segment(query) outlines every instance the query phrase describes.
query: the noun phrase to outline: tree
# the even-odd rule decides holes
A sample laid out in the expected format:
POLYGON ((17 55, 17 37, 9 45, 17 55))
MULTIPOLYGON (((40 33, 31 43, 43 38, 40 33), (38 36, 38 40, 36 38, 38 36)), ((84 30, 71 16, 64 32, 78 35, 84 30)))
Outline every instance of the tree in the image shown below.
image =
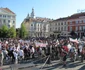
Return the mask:
POLYGON ((20 30, 20 37, 22 38, 26 38, 27 36, 27 32, 24 24, 22 22, 20 30))
POLYGON ((2 38, 2 29, 0 27, 0 38, 2 38))
POLYGON ((71 31, 70 34, 72 38, 77 38, 77 33, 76 35, 75 31, 71 31))
POLYGON ((16 36, 16 29, 13 27, 11 27, 8 32, 8 37, 11 38, 15 38, 16 36))
POLYGON ((20 38, 20 28, 17 28, 16 31, 16 37, 19 38, 20 38))
POLYGON ((5 25, 3 25, 1 29, 1 37, 3 38, 7 38, 8 34, 8 27, 5 25))

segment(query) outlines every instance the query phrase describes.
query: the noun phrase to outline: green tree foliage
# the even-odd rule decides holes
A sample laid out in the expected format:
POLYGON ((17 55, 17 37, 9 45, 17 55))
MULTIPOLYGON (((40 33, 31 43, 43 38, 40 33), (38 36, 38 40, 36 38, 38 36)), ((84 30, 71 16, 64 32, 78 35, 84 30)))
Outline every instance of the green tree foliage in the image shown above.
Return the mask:
POLYGON ((22 22, 20 30, 20 37, 22 38, 26 38, 27 36, 27 32, 24 24, 22 22))
POLYGON ((8 36, 8 27, 5 25, 4 24, 0 30, 1 34, 2 39, 3 38, 7 38, 8 36))
POLYGON ((20 28, 17 28, 16 31, 16 37, 19 38, 20 38, 20 28))
POLYGON ((15 38, 16 36, 16 29, 13 27, 9 28, 5 25, 3 25, 0 29, 0 38, 15 38))
POLYGON ((0 39, 2 36, 2 29, 0 27, 0 39))
POLYGON ((77 33, 76 35, 75 31, 72 30, 70 33, 71 37, 75 39, 76 37, 77 39, 77 33))
POLYGON ((11 27, 8 31, 8 37, 11 38, 15 38, 16 36, 16 29, 13 27, 11 27))

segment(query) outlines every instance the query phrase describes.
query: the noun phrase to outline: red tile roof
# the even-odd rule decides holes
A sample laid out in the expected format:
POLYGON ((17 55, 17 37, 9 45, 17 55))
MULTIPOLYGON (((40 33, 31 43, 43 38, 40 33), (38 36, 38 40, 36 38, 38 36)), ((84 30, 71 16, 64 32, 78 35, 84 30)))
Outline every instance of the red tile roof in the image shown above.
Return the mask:
POLYGON ((29 19, 34 22, 38 22, 49 21, 53 21, 51 19, 43 18, 29 18, 29 19))
POLYGON ((68 17, 60 18, 53 21, 53 22, 56 21, 60 21, 72 19, 76 19, 81 17, 84 16, 85 18, 85 12, 81 12, 83 13, 77 13, 72 15, 68 17))
POLYGON ((81 12, 83 13, 77 13, 70 16, 69 19, 76 19, 80 17, 85 16, 85 12, 81 12))
POLYGON ((62 21, 70 19, 68 18, 70 17, 65 17, 63 18, 59 18, 55 20, 52 21, 62 21))
POLYGON ((5 10, 13 14, 16 14, 9 9, 9 8, 2 8, 5 10))

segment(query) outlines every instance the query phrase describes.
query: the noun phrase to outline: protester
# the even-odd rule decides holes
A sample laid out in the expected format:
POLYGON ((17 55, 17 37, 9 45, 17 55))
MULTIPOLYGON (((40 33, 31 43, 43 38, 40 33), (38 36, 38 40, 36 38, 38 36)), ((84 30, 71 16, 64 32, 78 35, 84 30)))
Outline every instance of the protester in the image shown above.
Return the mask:
POLYGON ((79 54, 81 56, 81 60, 84 60, 85 54, 84 52, 85 50, 84 48, 85 46, 84 46, 80 43, 76 42, 77 40, 76 41, 70 38, 70 40, 68 39, 54 39, 56 40, 50 39, 39 39, 41 38, 37 39, 33 38, 33 39, 26 40, 18 39, 20 40, 16 39, 7 39, 6 41, 6 39, 2 41, 0 41, 0 51, 1 49, 0 58, 0 62, 2 66, 3 64, 3 58, 5 61, 7 57, 9 57, 11 62, 14 63, 16 63, 16 65, 19 61, 20 59, 20 61, 25 60, 33 59, 36 58, 40 58, 38 59, 45 57, 49 58, 48 59, 47 63, 50 64, 52 60, 54 60, 57 56, 57 59, 59 59, 61 63, 62 61, 63 66, 66 66, 66 62, 67 56, 73 60, 74 62, 79 54), (69 55, 71 56, 68 56, 69 55))
POLYGON ((4 65, 3 64, 3 53, 1 49, 0 51, 0 66, 4 65))

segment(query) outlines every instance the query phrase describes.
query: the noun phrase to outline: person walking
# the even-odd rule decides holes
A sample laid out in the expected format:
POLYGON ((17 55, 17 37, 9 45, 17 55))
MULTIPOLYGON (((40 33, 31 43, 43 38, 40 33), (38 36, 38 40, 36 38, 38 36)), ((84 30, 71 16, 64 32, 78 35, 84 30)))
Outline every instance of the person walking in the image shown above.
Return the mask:
POLYGON ((1 49, 0 50, 0 66, 4 65, 3 64, 3 53, 1 49))
POLYGON ((68 48, 65 44, 64 46, 62 46, 63 58, 63 65, 65 68, 66 64, 66 61, 68 52, 68 48))

